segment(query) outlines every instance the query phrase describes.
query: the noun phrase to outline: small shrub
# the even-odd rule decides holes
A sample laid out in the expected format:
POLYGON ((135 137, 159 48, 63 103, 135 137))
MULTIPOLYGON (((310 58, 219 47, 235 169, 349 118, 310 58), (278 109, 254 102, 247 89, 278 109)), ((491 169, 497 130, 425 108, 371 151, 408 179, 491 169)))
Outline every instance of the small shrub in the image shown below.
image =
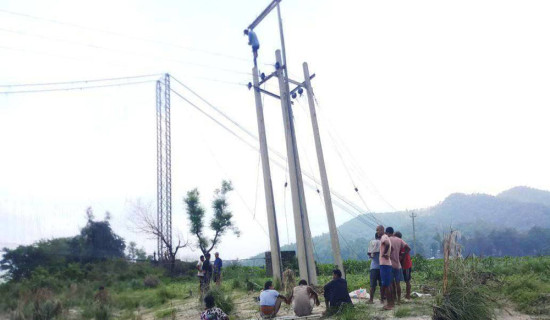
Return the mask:
POLYGON ((233 279, 231 283, 231 288, 234 289, 241 289, 242 287, 242 283, 241 281, 237 279, 233 279))
POLYGON ((156 288, 160 283, 160 281, 158 277, 154 275, 150 275, 146 276, 143 282, 144 286, 148 288, 156 288))
POLYGON ((171 299, 175 298, 176 296, 177 295, 170 291, 165 287, 162 287, 157 293, 157 295, 162 303, 164 303, 171 299))
POLYGON ((230 314, 234 309, 235 306, 232 297, 229 295, 224 293, 220 288, 215 287, 208 291, 207 295, 212 295, 214 298, 216 308, 217 307, 223 310, 226 314, 230 314))
POLYGON ((155 313, 155 317, 161 319, 169 316, 174 317, 176 313, 176 309, 172 307, 171 308, 160 310, 155 313))
POLYGON ((407 317, 411 315, 411 309, 410 309, 406 307, 400 307, 394 310, 394 316, 397 318, 407 317))
POLYGON ((450 259, 449 264, 449 284, 445 293, 436 297, 436 303, 433 316, 433 320, 458 320, 462 319, 481 320, 494 319, 493 307, 487 287, 479 283, 479 278, 478 273, 475 268, 476 264, 476 260, 450 259))
POLYGON ((95 320, 107 320, 111 319, 111 315, 110 308, 106 305, 100 305, 95 308, 94 315, 95 320))
POLYGON ((61 314, 62 310, 61 303, 57 300, 53 298, 53 293, 48 289, 41 288, 37 290, 32 294, 33 308, 33 312, 32 314, 33 320, 48 320, 52 319, 61 314))

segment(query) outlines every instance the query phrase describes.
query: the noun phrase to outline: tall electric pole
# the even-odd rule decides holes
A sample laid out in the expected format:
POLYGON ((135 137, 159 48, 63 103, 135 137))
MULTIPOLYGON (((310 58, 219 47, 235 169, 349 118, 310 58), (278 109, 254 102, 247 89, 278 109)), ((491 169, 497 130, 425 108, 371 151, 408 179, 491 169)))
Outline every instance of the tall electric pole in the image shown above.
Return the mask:
POLYGON ((305 81, 304 81, 306 89, 314 137, 322 186, 323 196, 328 223, 334 262, 342 272, 344 278, 345 276, 343 262, 341 256, 340 248, 337 229, 331 197, 326 168, 322 146, 320 136, 319 128, 315 106, 314 96, 310 78, 308 65, 305 61, 303 64, 303 69, 305 81))
POLYGON ((414 211, 413 211, 410 216, 412 218, 413 236, 413 245, 414 251, 413 249, 413 254, 414 256, 417 252, 416 251, 416 244, 415 227, 415 219, 417 216, 414 211))
POLYGON ((253 75, 254 92, 256 107, 257 121, 259 136, 260 151, 263 174, 264 182, 264 189, 267 211, 270 242, 270 247, 273 275, 274 281, 281 284, 282 274, 282 270, 279 239, 278 231, 272 184, 267 142, 261 93, 259 89, 257 89, 259 86, 258 71, 256 66, 252 69, 253 75))
MULTIPOLYGON (((253 86, 256 93, 256 101, 260 96, 260 92, 280 100, 282 109, 288 160, 295 227, 296 231, 297 255, 300 273, 300 277, 307 280, 310 284, 317 284, 317 277, 313 251, 313 245, 307 212, 301 171, 298 154, 290 97, 292 93, 289 88, 289 84, 283 28, 280 8, 279 5, 280 0, 273 0, 247 28, 249 30, 253 30, 273 9, 277 8, 282 54, 280 49, 276 51, 276 71, 272 74, 266 77, 262 74, 262 80, 254 79, 254 85, 249 82, 249 89, 253 86), (280 96, 260 88, 260 86, 273 77, 277 77, 279 81, 280 96)), ((257 77, 257 69, 254 73, 254 77, 257 77)))
POLYGON ((276 72, 279 82, 280 98, 283 116, 290 180, 293 208, 296 235, 297 255, 300 273, 300 277, 307 280, 310 284, 317 284, 317 278, 313 250, 313 244, 310 230, 300 165, 291 105, 287 75, 285 75, 286 66, 282 64, 281 50, 276 50, 276 59, 278 67, 276 72))

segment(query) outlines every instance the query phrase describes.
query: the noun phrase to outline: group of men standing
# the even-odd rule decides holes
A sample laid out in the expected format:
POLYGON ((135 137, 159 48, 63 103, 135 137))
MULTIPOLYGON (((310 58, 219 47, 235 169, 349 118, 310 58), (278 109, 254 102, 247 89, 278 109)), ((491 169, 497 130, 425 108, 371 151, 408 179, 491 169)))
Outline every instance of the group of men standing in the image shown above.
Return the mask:
POLYGON ((199 279, 199 285, 201 293, 205 293, 209 288, 211 280, 217 285, 221 285, 221 271, 223 264, 222 260, 219 256, 219 252, 215 252, 215 259, 212 265, 211 260, 210 262, 211 257, 210 253, 206 253, 205 255, 201 255, 196 267, 198 272, 197 275, 199 279))
POLYGON ((393 231, 395 230, 391 227, 384 228, 381 224, 376 230, 375 239, 369 243, 368 255, 372 260, 370 270, 370 298, 369 302, 373 304, 373 297, 378 283, 381 289, 381 302, 387 301, 384 309, 389 310, 393 309, 396 299, 399 303, 401 299, 401 281, 405 282, 406 286, 406 293, 405 298, 410 300, 411 285, 410 285, 412 266, 412 261, 410 255, 410 248, 406 242, 402 240, 402 233, 393 231))

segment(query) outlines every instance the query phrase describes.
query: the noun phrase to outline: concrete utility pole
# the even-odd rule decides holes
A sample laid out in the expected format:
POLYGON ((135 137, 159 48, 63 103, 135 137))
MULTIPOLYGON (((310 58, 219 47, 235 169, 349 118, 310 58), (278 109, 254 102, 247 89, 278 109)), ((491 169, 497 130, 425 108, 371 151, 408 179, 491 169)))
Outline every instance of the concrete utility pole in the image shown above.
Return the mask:
POLYGON ((264 182, 264 189, 266 202, 268 221, 273 277, 275 282, 281 283, 282 276, 281 269, 282 269, 280 252, 279 239, 274 201, 273 191, 270 168, 264 117, 261 94, 258 88, 259 86, 259 80, 257 67, 254 67, 252 71, 253 75, 253 80, 256 108, 259 137, 260 150, 264 182))
POLYGON ((415 228, 415 219, 417 216, 413 210, 410 217, 412 218, 413 236, 413 245, 414 251, 413 249, 413 254, 416 254, 416 245, 415 228))
POLYGON ((312 124, 317 156, 321 179, 324 202, 328 221, 331 240, 331 245, 333 254, 334 262, 342 272, 344 278, 345 276, 343 262, 341 256, 338 234, 335 220, 327 174, 326 169, 322 147, 317 117, 315 107, 314 97, 309 72, 308 65, 305 61, 303 64, 303 69, 311 120, 312 124))
POLYGON ((310 284, 317 284, 317 279, 316 270, 313 252, 313 246, 306 205, 301 170, 299 160, 293 119, 287 78, 285 73, 286 67, 282 62, 281 51, 277 49, 276 54, 276 60, 279 67, 277 71, 277 76, 279 81, 280 97, 283 115, 290 179, 293 207, 294 218, 296 233, 297 255, 300 273, 300 277, 307 280, 310 284))

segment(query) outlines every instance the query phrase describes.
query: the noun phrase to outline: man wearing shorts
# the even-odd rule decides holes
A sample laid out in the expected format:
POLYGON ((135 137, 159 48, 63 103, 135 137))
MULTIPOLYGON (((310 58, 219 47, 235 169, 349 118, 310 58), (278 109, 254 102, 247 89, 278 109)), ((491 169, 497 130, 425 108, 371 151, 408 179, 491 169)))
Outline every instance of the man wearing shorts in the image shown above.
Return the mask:
POLYGON ((391 244, 392 249, 390 257, 391 259, 393 279, 392 288, 392 297, 393 299, 397 298, 398 304, 401 299, 401 288, 400 283, 403 279, 403 274, 400 262, 401 258, 400 254, 402 250, 406 253, 410 252, 410 248, 406 242, 399 238, 394 235, 394 229, 391 227, 386 228, 386 233, 389 237, 391 244))
MULTIPOLYGON (((368 255, 371 259, 370 272, 369 270, 370 276, 370 294, 369 303, 373 304, 374 295, 377 285, 381 286, 380 269, 380 264, 379 260, 380 256, 380 240, 381 236, 377 231, 375 234, 375 239, 370 241, 368 249, 368 255)), ((383 301, 383 295, 381 292, 381 301, 383 301)))
MULTIPOLYGON (((412 261, 410 254, 410 252, 405 252, 404 247, 401 251, 401 256, 402 258, 400 262, 401 262, 403 275, 403 280, 406 284, 406 294, 405 299, 411 299, 410 295, 411 293, 411 283, 412 261)), ((401 239, 403 235, 399 231, 395 233, 395 236, 401 239)))
MULTIPOLYGON (((385 310, 392 310, 394 305, 393 297, 390 290, 392 279, 392 263, 390 257, 392 251, 390 239, 387 234, 383 234, 380 239, 380 272, 381 288, 383 295, 387 298, 387 303, 384 307, 385 310)), ((384 233, 384 228, 381 224, 377 228, 377 233, 384 233)))

